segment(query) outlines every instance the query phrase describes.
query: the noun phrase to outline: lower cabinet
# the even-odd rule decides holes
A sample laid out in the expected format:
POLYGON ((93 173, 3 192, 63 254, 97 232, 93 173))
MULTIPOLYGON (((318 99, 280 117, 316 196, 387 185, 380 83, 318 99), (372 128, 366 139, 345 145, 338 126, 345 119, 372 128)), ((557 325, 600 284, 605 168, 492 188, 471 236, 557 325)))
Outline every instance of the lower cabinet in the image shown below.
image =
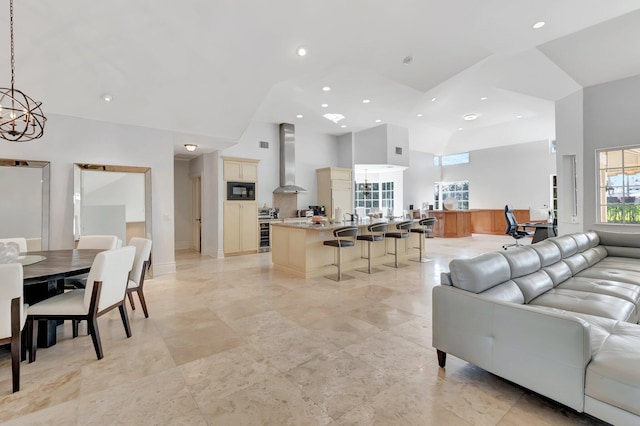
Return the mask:
POLYGON ((232 254, 238 254, 248 252, 256 252, 258 249, 258 207, 257 202, 249 201, 240 201, 236 202, 228 201, 224 203, 224 216, 223 243, 225 255, 232 254))

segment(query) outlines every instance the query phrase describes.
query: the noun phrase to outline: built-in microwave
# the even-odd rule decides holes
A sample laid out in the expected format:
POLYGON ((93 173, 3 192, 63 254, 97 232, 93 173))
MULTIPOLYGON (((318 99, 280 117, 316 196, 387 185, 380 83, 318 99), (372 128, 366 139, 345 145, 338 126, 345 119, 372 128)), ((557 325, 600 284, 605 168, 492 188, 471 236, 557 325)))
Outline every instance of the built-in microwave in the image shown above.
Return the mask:
POLYGON ((255 183, 251 182, 227 182, 227 200, 255 200, 255 183))

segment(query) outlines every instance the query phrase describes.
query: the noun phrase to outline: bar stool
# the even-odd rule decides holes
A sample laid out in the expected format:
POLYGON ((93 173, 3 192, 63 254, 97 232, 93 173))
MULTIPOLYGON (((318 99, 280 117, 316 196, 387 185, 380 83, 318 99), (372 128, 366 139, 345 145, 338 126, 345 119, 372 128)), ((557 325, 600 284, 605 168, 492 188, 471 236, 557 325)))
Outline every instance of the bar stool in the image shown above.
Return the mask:
POLYGON ((410 229, 410 232, 416 233, 420 234, 419 239, 419 257, 416 259, 410 259, 410 260, 422 263, 430 262, 432 259, 422 257, 423 249, 423 239, 429 237, 427 236, 433 232, 433 225, 437 222, 437 218, 424 218, 419 221, 419 227, 410 229))
POLYGON ((368 241, 368 267, 366 268, 356 269, 359 271, 371 274, 375 272, 381 272, 381 270, 374 268, 372 270, 371 263, 372 258, 371 251, 371 243, 378 241, 383 241, 385 237, 385 233, 387 232, 387 223, 378 223, 369 225, 367 229, 371 233, 364 235, 359 235, 355 238, 361 241, 368 241))
POLYGON ((352 237, 356 237, 358 232, 358 227, 352 226, 346 226, 333 230, 334 240, 328 240, 323 242, 323 245, 330 246, 338 249, 338 261, 337 265, 338 269, 338 273, 334 275, 329 275, 325 277, 336 281, 340 281, 355 278, 352 276, 346 275, 342 275, 341 268, 341 247, 351 247, 355 246, 355 240, 349 238, 352 237))
POLYGON ((407 264, 398 264, 398 239, 404 239, 409 237, 410 235, 409 229, 411 228, 413 221, 404 221, 396 224, 397 232, 389 232, 385 233, 385 238, 395 238, 395 247, 394 256, 395 258, 394 263, 383 264, 386 266, 398 268, 408 266, 407 264))

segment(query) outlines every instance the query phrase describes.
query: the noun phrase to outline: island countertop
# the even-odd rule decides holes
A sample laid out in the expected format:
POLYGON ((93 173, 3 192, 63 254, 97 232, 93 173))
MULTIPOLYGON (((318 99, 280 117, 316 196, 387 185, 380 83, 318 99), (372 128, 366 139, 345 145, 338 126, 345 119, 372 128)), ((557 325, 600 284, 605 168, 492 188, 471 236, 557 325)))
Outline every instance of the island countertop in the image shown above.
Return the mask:
MULTIPOLYGON (((379 223, 388 223, 389 225, 393 225, 410 220, 395 220, 381 219, 369 220, 368 218, 355 222, 347 221, 343 221, 332 223, 328 221, 322 223, 302 222, 281 222, 271 223, 271 226, 276 227, 282 227, 323 231, 332 231, 339 228, 353 226, 363 229, 372 224, 379 223)), ((415 219, 410 221, 417 222, 415 219)))
MULTIPOLYGON (((272 261, 276 269, 287 271, 302 277, 309 278, 335 273, 336 253, 334 248, 323 245, 324 241, 334 239, 333 231, 341 227, 352 226, 358 227, 358 234, 368 234, 368 226, 374 223, 388 223, 390 232, 395 231, 397 223, 406 222, 402 220, 395 220, 377 219, 371 220, 367 218, 356 222, 343 222, 314 224, 310 222, 271 222, 272 245, 271 250, 272 261)), ((342 255, 342 268, 346 271, 367 266, 367 259, 368 243, 357 239, 355 246, 344 249, 342 255)), ((389 238, 383 241, 371 244, 372 265, 377 265, 393 261, 393 252, 395 241, 391 243, 391 250, 386 249, 387 242, 394 239, 389 238)), ((419 234, 411 232, 409 238, 403 240, 398 246, 399 257, 405 259, 411 255, 418 256, 418 251, 412 250, 418 246, 419 234)))

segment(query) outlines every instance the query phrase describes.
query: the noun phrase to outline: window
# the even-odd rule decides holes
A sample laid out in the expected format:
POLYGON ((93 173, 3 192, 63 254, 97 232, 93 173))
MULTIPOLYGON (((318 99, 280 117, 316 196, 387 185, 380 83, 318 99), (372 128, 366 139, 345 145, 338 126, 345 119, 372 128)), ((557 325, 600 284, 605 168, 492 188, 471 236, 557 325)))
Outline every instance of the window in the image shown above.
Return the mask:
POLYGON ((598 211, 600 223, 640 224, 640 146, 610 150, 597 151, 597 167, 599 172, 598 183, 598 211))
POLYGON ((458 203, 458 209, 463 210, 469 210, 469 181, 458 181, 456 182, 436 182, 434 185, 435 209, 442 209, 444 201, 448 198, 454 198, 458 203))
POLYGON ((372 208, 377 209, 387 215, 391 210, 391 214, 393 213, 394 205, 394 182, 368 182, 371 188, 370 191, 365 191, 364 182, 356 182, 355 187, 355 192, 354 196, 355 200, 355 207, 365 207, 365 215, 369 214, 372 208))
POLYGON ((371 189, 368 191, 365 190, 365 182, 356 182, 355 187, 355 207, 365 207, 365 215, 369 214, 371 208, 380 208, 380 195, 379 186, 380 186, 378 182, 366 182, 371 189))
POLYGON ((463 153, 441 156, 443 157, 434 156, 434 166, 439 166, 441 162, 443 166, 462 164, 466 164, 470 162, 469 158, 469 154, 470 153, 467 152, 463 153))

